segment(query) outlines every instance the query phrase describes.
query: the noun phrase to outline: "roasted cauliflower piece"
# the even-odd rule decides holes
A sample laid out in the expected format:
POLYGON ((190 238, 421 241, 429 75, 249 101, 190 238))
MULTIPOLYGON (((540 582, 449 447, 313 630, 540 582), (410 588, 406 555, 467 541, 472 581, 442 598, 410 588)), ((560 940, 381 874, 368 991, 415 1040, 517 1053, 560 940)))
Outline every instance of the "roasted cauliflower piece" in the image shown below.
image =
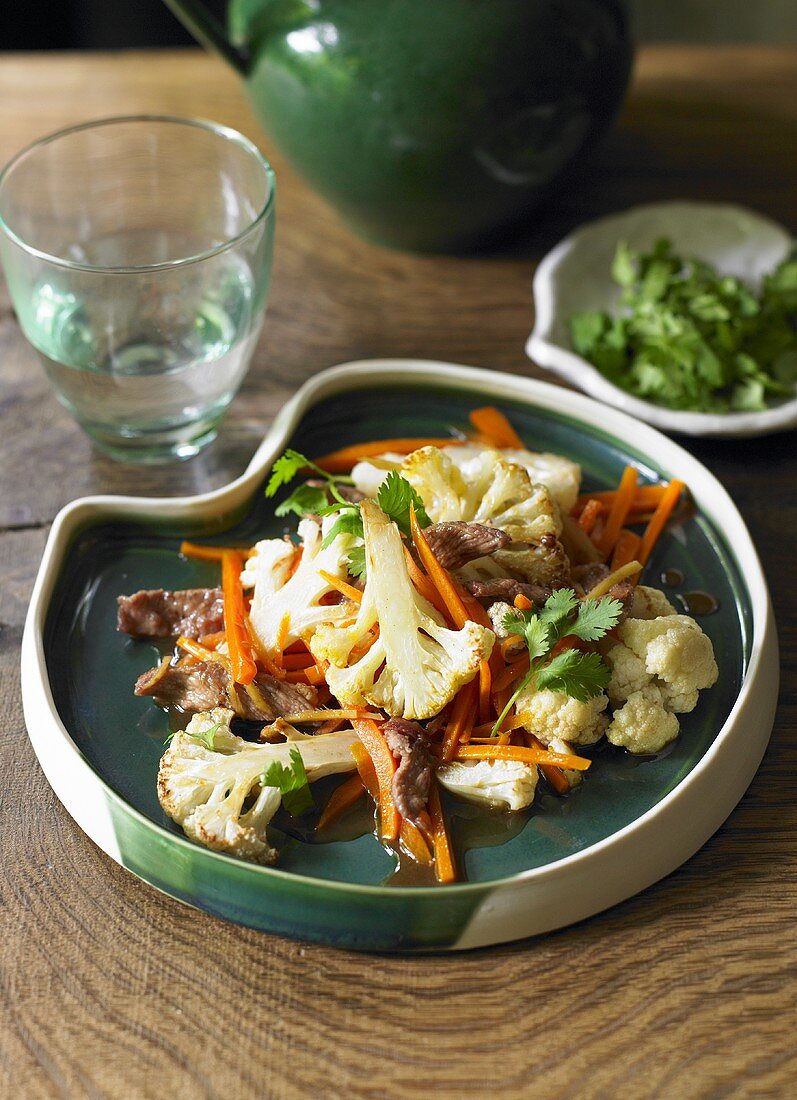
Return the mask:
POLYGON ((604 734, 609 720, 604 713, 609 699, 603 694, 596 695, 582 702, 567 694, 546 689, 537 691, 530 683, 516 700, 516 712, 525 727, 547 746, 557 738, 576 745, 591 745, 598 741, 604 734))
POLYGON ((661 691, 654 684, 650 683, 640 690, 632 693, 622 707, 616 710, 606 731, 607 739, 612 743, 636 754, 653 754, 658 752, 679 735, 679 722, 674 714, 665 709, 661 691))
POLYGON ((319 569, 341 579, 347 576, 347 555, 356 541, 353 535, 339 534, 329 546, 322 550, 323 537, 335 518, 329 516, 322 525, 312 518, 301 519, 298 529, 302 542, 302 558, 296 571, 289 577, 296 547, 282 539, 263 540, 256 544, 254 553, 246 563, 240 578, 244 587, 254 588, 250 613, 250 621, 260 643, 267 652, 275 651, 281 625, 287 616, 287 630, 283 629, 283 639, 286 645, 307 637, 319 623, 332 623, 351 618, 355 604, 347 602, 330 606, 319 602, 334 589, 320 574, 319 569))
POLYGON ((288 766, 291 748, 301 753, 308 779, 313 780, 331 774, 355 770, 350 748, 357 736, 350 730, 273 744, 252 743, 235 736, 229 727, 234 711, 220 708, 194 715, 185 731, 175 735, 160 762, 157 785, 159 801, 167 815, 180 825, 188 836, 206 847, 258 863, 273 863, 277 854, 268 841, 267 826, 281 804, 281 792, 273 787, 261 787, 260 777, 271 762, 276 760, 288 766))
POLYGON ((428 514, 434 522, 457 520, 472 521, 496 527, 506 532, 512 541, 508 547, 497 551, 490 557, 471 562, 460 572, 463 577, 473 578, 510 574, 533 583, 552 585, 564 582, 569 572, 569 562, 559 539, 561 520, 558 508, 545 486, 533 484, 525 468, 502 459, 500 452, 487 448, 476 450, 472 458, 458 466, 446 452, 434 447, 425 447, 408 456, 400 471, 423 499, 428 514))
POLYGON ((314 657, 329 664, 325 679, 334 696, 345 706, 375 705, 384 709, 392 718, 423 719, 434 717, 477 672, 480 660, 490 656, 494 639, 493 632, 471 621, 461 630, 448 630, 438 612, 417 593, 408 575, 401 537, 397 527, 372 500, 361 504, 368 578, 356 622, 348 627, 320 624, 309 643, 314 657))
POLYGON ((634 590, 633 597, 629 610, 629 618, 650 620, 662 616, 676 615, 678 613, 676 609, 669 601, 664 593, 658 589, 641 585, 637 585, 634 590))
POLYGON ((515 812, 528 807, 534 800, 538 776, 536 766, 518 761, 506 760, 481 760, 463 762, 455 761, 441 766, 437 772, 437 777, 442 786, 454 794, 470 801, 483 803, 515 812))
MULTIPOLYGON (((581 469, 578 464, 562 456, 545 452, 541 453, 514 449, 502 449, 497 452, 505 461, 525 467, 533 484, 545 486, 563 512, 568 513, 575 505, 581 485, 581 469)), ((482 444, 468 444, 443 448, 444 453, 450 456, 453 462, 461 469, 473 459, 486 451, 496 453, 493 448, 482 444)))
POLYGON ((694 619, 684 615, 671 614, 649 619, 627 619, 619 629, 620 644, 609 649, 605 659, 613 673, 607 690, 615 707, 625 703, 631 695, 652 684, 659 689, 665 709, 676 714, 690 712, 697 704, 699 690, 710 687, 717 681, 718 673, 711 642, 694 619))

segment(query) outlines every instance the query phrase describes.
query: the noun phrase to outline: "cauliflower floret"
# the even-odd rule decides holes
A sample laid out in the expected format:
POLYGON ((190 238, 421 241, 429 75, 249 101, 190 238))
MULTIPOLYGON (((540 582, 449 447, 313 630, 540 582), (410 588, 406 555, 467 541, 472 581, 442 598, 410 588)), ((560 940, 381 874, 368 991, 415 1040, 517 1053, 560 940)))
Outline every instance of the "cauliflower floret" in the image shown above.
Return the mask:
POLYGON ((590 745, 598 741, 604 733, 608 720, 603 713, 608 705, 607 695, 599 694, 582 702, 567 694, 546 689, 537 692, 532 685, 528 685, 516 700, 516 711, 524 726, 546 745, 556 738, 578 745, 590 745))
POLYGON ((536 766, 518 761, 505 760, 454 762, 442 765, 437 771, 438 781, 450 792, 468 800, 505 808, 514 812, 528 807, 534 799, 538 775, 536 766))
MULTIPOLYGON (((389 470, 370 461, 364 460, 354 464, 351 474, 355 488, 369 498, 375 498, 382 482, 386 477, 389 470)), ((398 470, 404 461, 405 455, 391 452, 387 452, 379 456, 380 463, 391 463, 398 470)))
POLYGON ((666 709, 660 689, 651 683, 641 690, 634 691, 622 707, 616 710, 606 732, 607 738, 612 744, 622 747, 635 754, 653 754, 660 751, 679 735, 679 722, 675 715, 666 709))
POLYGON ((340 533, 327 548, 322 549, 323 538, 336 517, 325 518, 323 526, 308 517, 299 522, 298 529, 302 542, 302 559, 292 576, 288 577, 296 547, 282 539, 265 540, 258 542, 241 575, 243 587, 254 587, 250 616, 250 621, 261 644, 267 652, 275 650, 282 621, 287 616, 287 631, 283 627, 282 638, 286 645, 305 638, 320 623, 338 622, 352 617, 354 605, 348 602, 329 606, 319 603, 333 588, 320 574, 320 569, 340 579, 347 576, 346 558, 355 541, 355 536, 340 533))
POLYGON ((308 779, 315 780, 326 775, 354 770, 355 764, 350 749, 357 737, 351 729, 275 744, 251 743, 235 736, 230 729, 232 710, 218 709, 194 715, 185 732, 177 733, 161 759, 158 775, 158 798, 166 814, 179 824, 188 836, 207 847, 259 863, 273 863, 277 854, 268 842, 267 825, 280 806, 281 794, 276 787, 260 787, 260 776, 272 761, 289 765, 291 748, 301 753, 308 779))
POLYGON ((367 581, 356 622, 348 628, 322 624, 309 642, 314 657, 331 662, 325 677, 332 694, 345 705, 382 707, 393 717, 424 719, 437 715, 463 685, 476 676, 480 660, 489 657, 494 640, 493 632, 470 621, 460 631, 446 628, 439 613, 417 593, 408 576, 403 546, 398 529, 373 501, 364 501, 361 506, 364 527, 367 581), (352 652, 371 640, 378 629, 375 640, 361 656, 352 652))
MULTIPOLYGON (((548 749, 553 752, 559 753, 563 755, 578 755, 570 744, 558 737, 554 737, 548 744, 548 749)), ((583 781, 584 772, 573 769, 569 769, 562 768, 561 771, 572 789, 583 781)))
POLYGON ((613 647, 605 658, 612 669, 609 691, 614 703, 627 701, 629 695, 651 683, 659 687, 666 710, 678 713, 690 712, 696 706, 699 690, 712 686, 717 681, 718 673, 711 642, 692 617, 675 614, 649 619, 629 619, 620 627, 619 634, 622 645, 613 647), (643 681, 641 667, 646 675, 643 681))
POLYGON ((562 527, 559 511, 546 487, 531 482, 528 472, 522 467, 505 461, 499 452, 488 448, 479 449, 472 458, 458 467, 444 451, 434 447, 425 447, 408 456, 401 471, 423 499, 428 514, 434 522, 464 520, 490 525, 505 531, 513 541, 510 545, 487 558, 475 560, 462 570, 462 575, 472 578, 504 571, 534 583, 555 584, 565 580, 569 572, 569 563, 558 537, 562 527))
MULTIPOLYGON (((526 450, 502 449, 498 452, 508 462, 522 466, 527 470, 533 483, 545 486, 563 512, 567 513, 575 506, 581 483, 581 469, 578 464, 562 456, 550 453, 539 453, 526 450)), ((460 469, 476 455, 493 449, 481 444, 467 444, 463 446, 453 446, 442 449, 460 469)))
POLYGON ((629 618, 648 620, 663 616, 668 616, 677 614, 676 608, 672 606, 664 593, 658 589, 641 585, 637 585, 634 591, 632 602, 629 609, 629 618))

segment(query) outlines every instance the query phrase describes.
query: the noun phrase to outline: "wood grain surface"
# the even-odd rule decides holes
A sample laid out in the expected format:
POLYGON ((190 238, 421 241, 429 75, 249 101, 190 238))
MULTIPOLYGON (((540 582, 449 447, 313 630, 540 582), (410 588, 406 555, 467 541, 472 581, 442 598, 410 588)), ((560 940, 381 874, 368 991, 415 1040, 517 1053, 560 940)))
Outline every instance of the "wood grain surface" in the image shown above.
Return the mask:
MULTIPOLYGON (((98 455, 56 401, 14 321, 5 287, 0 292, 0 861, 0 1094, 4 1097, 178 1098, 449 1097, 790 1097, 797 1091, 797 887, 794 868, 797 843, 797 443, 794 433, 761 441, 687 444, 729 487, 752 531, 772 587, 784 661, 781 700, 770 751, 749 792, 723 828, 685 867, 644 894, 578 926, 532 941, 460 956, 414 958, 364 957, 244 931, 164 898, 108 860, 77 828, 50 792, 24 735, 17 664, 24 613, 50 521, 64 503, 87 492, 194 492, 223 484, 242 470, 278 405, 310 374, 335 362, 372 356, 417 355, 535 374, 522 351, 532 318, 530 282, 535 260, 569 227, 589 217, 645 200, 691 197, 732 200, 752 205, 797 229, 797 50, 666 48, 642 52, 626 112, 598 155, 505 253, 477 258, 421 258, 383 251, 354 239, 274 154, 279 181, 277 252, 268 319, 251 371, 214 448, 188 465, 141 474, 98 455)), ((29 141, 62 125, 104 114, 151 111, 199 115, 232 125, 263 141, 234 79, 219 62, 192 51, 179 54, 0 56, 0 162, 29 141)))

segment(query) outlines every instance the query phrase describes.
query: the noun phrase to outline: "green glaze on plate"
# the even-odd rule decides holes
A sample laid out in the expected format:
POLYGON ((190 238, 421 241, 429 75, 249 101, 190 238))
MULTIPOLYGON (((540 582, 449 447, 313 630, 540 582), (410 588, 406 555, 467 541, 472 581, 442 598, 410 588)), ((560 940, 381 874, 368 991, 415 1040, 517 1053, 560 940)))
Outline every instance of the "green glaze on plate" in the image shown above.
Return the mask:
MULTIPOLYGON (((32 718, 37 685, 31 672, 29 730, 48 777, 77 820, 113 857, 159 889, 225 918, 270 931, 356 948, 416 950, 494 942, 577 919, 564 904, 549 911, 548 893, 570 871, 573 878, 617 847, 639 842, 647 884, 683 859, 657 871, 650 849, 650 824, 688 790, 687 776, 718 751, 716 738, 728 721, 751 663, 758 664, 755 599, 765 606, 750 559, 740 568, 737 555, 746 551, 745 535, 700 510, 660 540, 645 576, 654 585, 664 568, 684 573, 684 591, 700 588, 718 597, 719 612, 700 621, 714 645, 721 673, 718 685, 701 694, 696 712, 682 716, 682 736, 661 757, 640 760, 612 747, 598 748, 586 781, 563 801, 548 794, 479 847, 479 823, 472 806, 447 798, 454 839, 468 882, 448 888, 385 886, 393 863, 372 834, 347 842, 312 844, 287 836, 277 869, 250 866, 190 843, 160 809, 154 788, 157 766, 168 731, 166 716, 149 700, 133 696, 134 679, 158 659, 156 647, 118 634, 114 624, 117 595, 148 587, 180 587, 218 583, 217 565, 181 558, 177 547, 186 534, 222 544, 245 544, 284 533, 287 521, 275 519, 262 490, 270 462, 288 445, 314 456, 354 442, 392 436, 431 436, 467 426, 467 410, 496 396, 531 449, 564 453, 583 465, 585 487, 613 487, 628 462, 638 466, 645 481, 677 475, 721 489, 697 463, 661 436, 580 396, 506 376, 435 366, 400 385, 395 380, 409 371, 374 366, 326 373, 290 404, 296 415, 281 417, 246 476, 222 493, 175 504, 99 498, 74 507, 69 534, 55 530, 31 610, 43 623, 41 674, 63 728, 88 768, 70 789, 63 774, 74 766, 67 755, 56 776, 56 741, 43 748, 32 718), (69 803, 77 783, 85 783, 102 805, 91 813, 69 803), (220 517, 233 515, 234 524, 220 531, 220 517)), ((575 898, 573 912, 584 916, 640 888, 620 869, 620 885, 608 901, 593 872, 594 899, 575 898)), ((723 817, 698 836, 687 840, 694 851, 723 817)), ((765 705, 758 716, 768 735, 765 705)), ((750 767, 739 758, 738 777, 750 767)))

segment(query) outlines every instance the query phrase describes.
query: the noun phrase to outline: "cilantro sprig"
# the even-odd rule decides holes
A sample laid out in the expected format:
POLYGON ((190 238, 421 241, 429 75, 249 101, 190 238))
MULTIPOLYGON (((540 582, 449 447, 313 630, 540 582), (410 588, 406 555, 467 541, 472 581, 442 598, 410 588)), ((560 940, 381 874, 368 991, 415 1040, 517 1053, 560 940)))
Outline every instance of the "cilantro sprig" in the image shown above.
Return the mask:
POLYGON ((261 786, 278 788, 281 794, 283 804, 292 817, 297 817, 313 807, 314 803, 306 771, 301 754, 297 748, 292 747, 289 753, 290 763, 287 767, 277 760, 271 762, 261 775, 261 786))
POLYGON ((669 408, 713 412, 760 410, 766 408, 768 401, 793 392, 797 375, 797 257, 789 257, 765 278, 758 294, 734 277, 724 276, 704 262, 678 256, 667 239, 659 239, 648 253, 637 252, 620 242, 610 272, 621 290, 617 316, 599 310, 575 314, 569 319, 573 348, 619 387, 669 408))
MULTIPOLYGON (((363 539, 363 524, 359 504, 346 500, 337 487, 337 483, 352 484, 352 478, 327 473, 299 452, 289 449, 275 461, 265 492, 267 498, 275 495, 279 488, 287 484, 301 472, 309 468, 325 480, 323 486, 300 485, 274 509, 277 516, 315 514, 321 516, 335 515, 336 519, 330 526, 322 542, 322 549, 328 548, 339 534, 350 534, 363 539)), ((421 498, 412 485, 395 470, 390 470, 380 486, 376 499, 383 512, 396 523, 404 537, 410 537, 410 511, 414 508, 419 524, 425 528, 431 523, 421 498)), ((349 571, 354 578, 364 576, 366 569, 364 547, 360 545, 351 548, 347 560, 349 571)))
MULTIPOLYGON (((211 726, 201 730, 193 731, 186 731, 191 739, 196 741, 211 751, 215 751, 215 737, 221 728, 222 723, 218 721, 211 726)), ((179 731, 173 731, 164 741, 165 746, 169 745, 179 731)))
POLYGON ((536 690, 546 689, 567 694, 582 702, 600 693, 608 684, 610 672, 597 652, 583 653, 575 649, 567 649, 551 657, 551 652, 563 637, 570 636, 589 642, 597 641, 616 625, 622 612, 622 603, 610 597, 590 598, 580 601, 572 589, 563 588, 554 591, 540 611, 511 611, 504 616, 504 626, 511 633, 521 635, 529 652, 530 670, 521 680, 494 725, 492 735, 497 736, 509 711, 526 687, 533 683, 536 690))

